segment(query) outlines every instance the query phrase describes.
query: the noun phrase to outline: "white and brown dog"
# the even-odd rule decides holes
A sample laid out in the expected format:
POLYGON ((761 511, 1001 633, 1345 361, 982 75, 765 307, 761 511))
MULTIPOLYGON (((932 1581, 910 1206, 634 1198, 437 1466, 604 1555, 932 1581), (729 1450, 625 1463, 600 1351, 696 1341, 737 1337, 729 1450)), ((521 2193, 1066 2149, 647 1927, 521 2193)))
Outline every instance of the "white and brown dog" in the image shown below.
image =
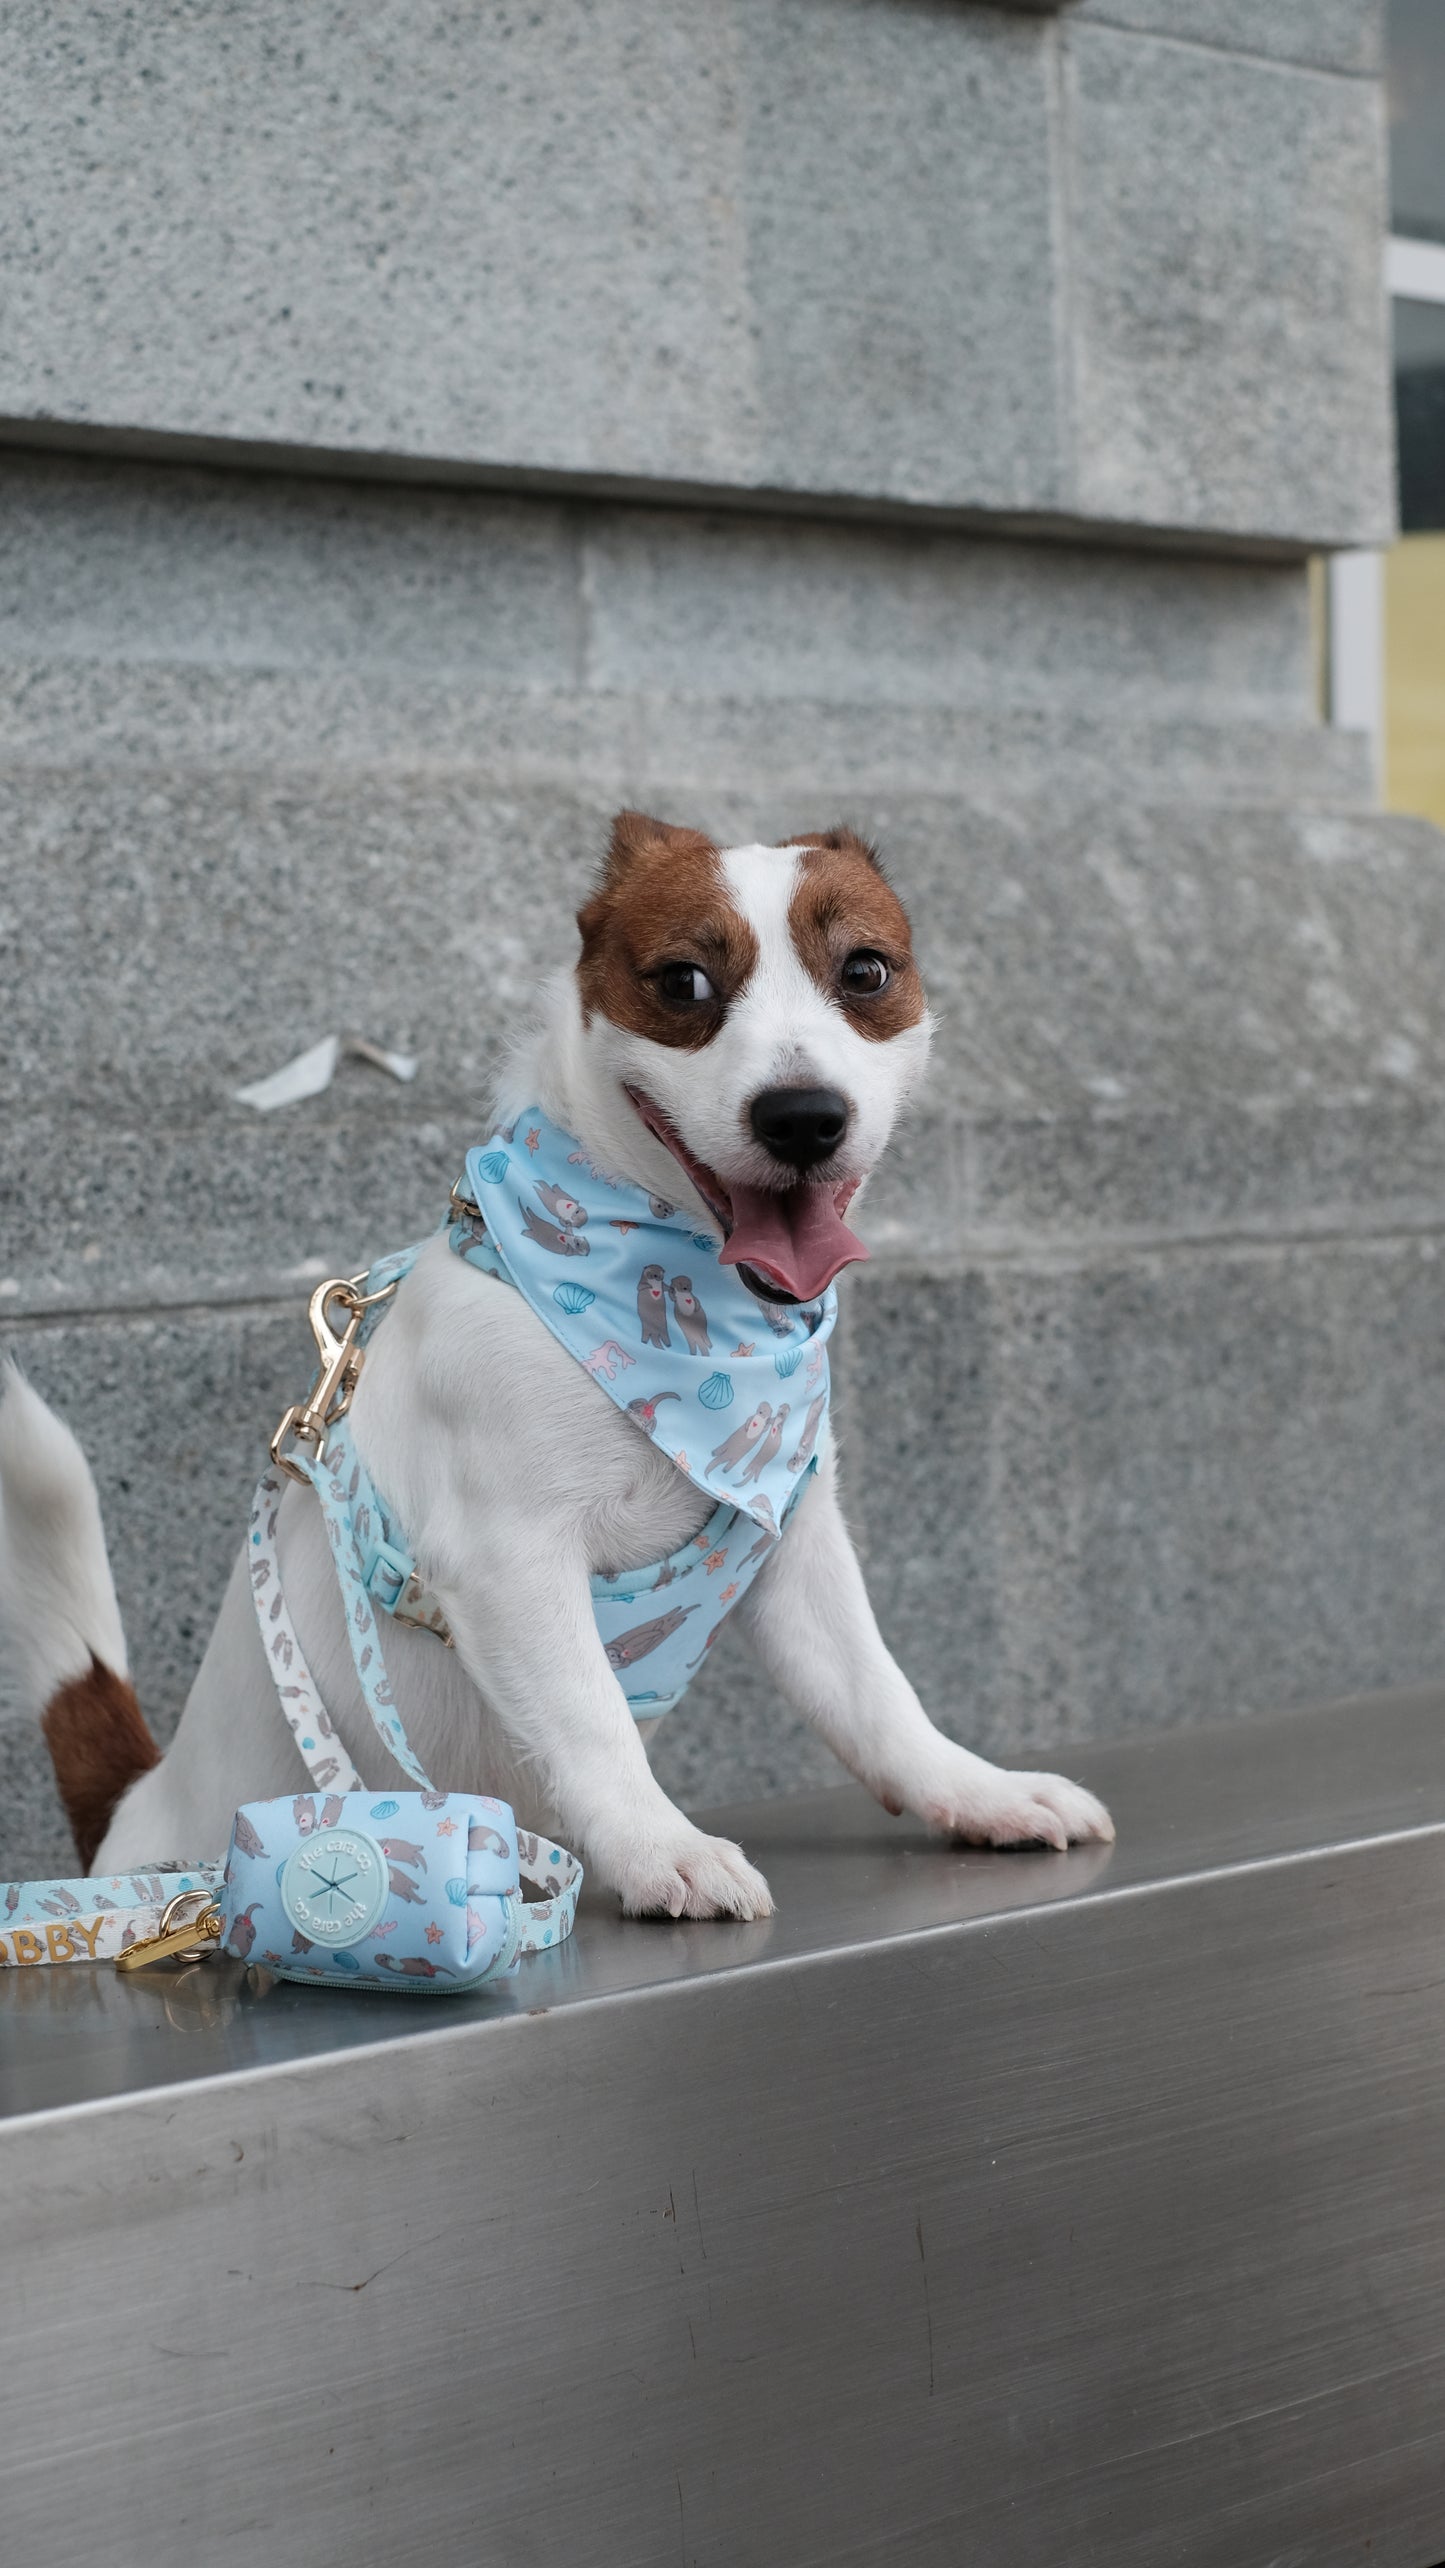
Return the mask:
MULTIPOLYGON (((387 1639, 394 1697, 421 1762, 451 1788, 492 1791, 565 1837, 631 1913, 757 1919, 771 1911, 768 1884, 736 1845, 698 1829, 663 1793, 597 1633, 588 1578, 640 1566, 691 1540, 709 1514, 708 1497, 583 1374, 519 1293, 495 1290, 438 1237, 420 1256, 373 1345, 352 1409, 357 1450, 407 1531, 456 1644, 398 1625, 387 1639)), ((931 1028, 905 914, 870 849, 847 830, 722 850, 698 833, 623 813, 598 887, 580 914, 581 958, 551 991, 542 1024, 514 1059, 500 1113, 536 1100, 600 1168, 686 1204, 728 1234, 728 1254, 762 1293, 807 1300, 858 1247, 843 1222, 925 1064, 931 1028)), ((294 1791, 298 1770, 253 1618, 245 1557, 239 1559, 173 1744, 159 1759, 126 1678, 126 1650, 89 1469, 69 1432, 13 1370, 0 1418, 0 1589, 84 1860, 105 1870, 220 1853, 240 1802, 294 1791)), ((971 1843, 1053 1845, 1112 1836, 1109 1815, 1087 1791, 1057 1775, 999 1770, 939 1733, 880 1637, 841 1512, 832 1458, 736 1612, 769 1675, 883 1805, 971 1843)), ((280 1522, 281 1573, 300 1640, 347 1748, 368 1764, 377 1752, 348 1653, 328 1542, 311 1492, 290 1488, 280 1522)))

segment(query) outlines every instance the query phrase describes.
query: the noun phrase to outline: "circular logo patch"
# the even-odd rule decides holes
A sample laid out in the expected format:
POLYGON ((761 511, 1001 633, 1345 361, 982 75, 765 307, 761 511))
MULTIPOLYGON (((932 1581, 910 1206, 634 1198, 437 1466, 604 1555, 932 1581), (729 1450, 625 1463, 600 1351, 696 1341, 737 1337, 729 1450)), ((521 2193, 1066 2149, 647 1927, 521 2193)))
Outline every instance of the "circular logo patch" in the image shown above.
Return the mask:
POLYGON ((379 1919, 389 1896, 389 1867, 381 1848, 372 1837, 346 1826, 315 1831, 296 1846, 281 1871, 279 1887, 282 1906, 291 1924, 315 1944, 331 1948, 345 1948, 361 1940, 379 1919))

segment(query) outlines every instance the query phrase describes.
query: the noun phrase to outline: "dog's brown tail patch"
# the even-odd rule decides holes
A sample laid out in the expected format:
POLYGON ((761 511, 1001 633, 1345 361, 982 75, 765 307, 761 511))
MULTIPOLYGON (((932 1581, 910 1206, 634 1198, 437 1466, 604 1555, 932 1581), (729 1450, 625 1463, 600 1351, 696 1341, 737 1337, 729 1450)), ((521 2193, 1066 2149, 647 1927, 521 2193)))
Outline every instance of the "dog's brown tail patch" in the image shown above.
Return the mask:
POLYGON ((92 1655, 89 1671, 62 1684, 49 1699, 40 1722, 52 1759, 59 1795, 73 1834, 82 1868, 88 1871, 122 1794, 134 1780, 157 1764, 161 1757, 131 1684, 92 1655))

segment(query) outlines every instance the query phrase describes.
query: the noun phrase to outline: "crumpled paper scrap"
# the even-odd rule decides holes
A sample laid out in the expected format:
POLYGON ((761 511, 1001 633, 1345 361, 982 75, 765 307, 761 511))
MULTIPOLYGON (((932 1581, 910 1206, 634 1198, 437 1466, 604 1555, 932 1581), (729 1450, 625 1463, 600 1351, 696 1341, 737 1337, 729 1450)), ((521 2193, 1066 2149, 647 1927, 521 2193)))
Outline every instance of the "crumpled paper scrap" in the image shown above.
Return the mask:
POLYGON ((321 1093, 329 1086, 341 1058, 357 1058, 382 1069, 404 1084, 416 1077, 418 1058, 385 1049, 363 1037, 328 1035, 268 1076, 234 1090, 234 1100, 265 1114, 321 1093))

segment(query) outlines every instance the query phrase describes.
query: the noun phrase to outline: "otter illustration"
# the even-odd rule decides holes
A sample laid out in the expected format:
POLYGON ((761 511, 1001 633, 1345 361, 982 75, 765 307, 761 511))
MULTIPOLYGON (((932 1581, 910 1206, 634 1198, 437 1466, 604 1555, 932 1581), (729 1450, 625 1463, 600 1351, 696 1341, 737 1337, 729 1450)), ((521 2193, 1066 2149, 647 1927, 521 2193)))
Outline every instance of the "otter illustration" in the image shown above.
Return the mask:
POLYGON ((606 1644, 605 1653, 609 1664, 616 1672, 626 1669, 670 1638, 690 1613, 700 1609, 694 1604, 686 1607, 673 1607, 658 1617, 633 1627, 606 1644))
POLYGON ((776 1457, 780 1448, 784 1424, 790 1413, 789 1404, 784 1403, 776 1410, 767 1433, 742 1472, 737 1475, 737 1485, 745 1485, 748 1481, 756 1482, 768 1466, 776 1457))
POLYGON ((398 1976, 427 1980, 440 1976, 454 1976, 444 1966, 440 1966, 421 1956, 394 1957, 384 1950, 373 1955, 374 1964, 398 1976))
POLYGON ((238 1958, 245 1960, 250 1954, 255 1938, 254 1916, 257 1909, 262 1903, 258 1900, 233 1919, 227 1939, 228 1948, 238 1958))
POLYGON ((505 1857, 511 1852, 507 1841, 499 1831, 483 1823, 474 1821, 470 1825, 468 1835, 468 1850, 491 1852, 505 1857))
POLYGON ((308 1952, 314 1948, 313 1939, 309 1938, 298 1928, 293 1931, 291 1946, 292 1951, 299 1954, 308 1952))
POLYGON ((672 1279, 667 1289, 680 1330, 691 1354, 700 1356, 710 1354, 711 1342, 707 1332, 706 1313, 693 1291, 690 1277, 680 1274, 672 1279))
POLYGON ((540 1247, 554 1254, 565 1257, 590 1255, 590 1243, 570 1227, 558 1226, 545 1221, 519 1197, 518 1206, 527 1236, 540 1247))
POLYGON ((320 1816, 320 1826, 325 1827, 335 1826, 341 1819, 343 1807, 343 1796, 334 1793, 328 1795, 323 1804, 320 1816))
POLYGON ((254 1826, 243 1811, 237 1811, 233 1826, 233 1836, 236 1847, 243 1855, 254 1858, 264 1857, 266 1849, 254 1826))
POLYGON ((404 1864, 413 1869, 427 1870, 425 1856, 421 1847, 412 1842, 393 1838, 383 1838, 378 1841, 384 1854, 392 1861, 404 1864))
POLYGON ((791 1472, 798 1472, 805 1468, 812 1457, 821 1421, 826 1404, 826 1394, 819 1393, 813 1400, 808 1411, 802 1436, 786 1467, 791 1472))
POLYGON ((430 1811, 442 1808, 449 1797, 447 1793, 433 1790, 421 1791, 420 1798, 423 1807, 430 1811))
POLYGON ((586 1225, 588 1218, 587 1210, 580 1201, 555 1184, 544 1181, 534 1181, 535 1191, 546 1208, 562 1226, 570 1228, 579 1228, 586 1225))
POLYGON ((418 1886, 393 1864, 388 1865, 390 1889, 394 1897, 413 1904, 423 1904, 424 1895, 418 1886))
POLYGON ((641 1270, 637 1290, 637 1304, 643 1344, 665 1348, 671 1347, 665 1296, 664 1268, 659 1264, 650 1263, 641 1270))
POLYGON ((740 1462, 766 1430, 772 1415, 770 1402, 762 1401, 746 1421, 716 1448, 708 1466, 708 1477, 720 1470, 729 1471, 740 1462))
POLYGON ((316 1824, 315 1800, 310 1796, 296 1796, 293 1800, 293 1819, 299 1834, 309 1836, 316 1824))
POLYGON ((664 1400, 680 1400, 681 1395, 675 1391, 665 1390, 648 1399, 638 1396, 627 1403, 627 1412, 650 1436, 656 1433, 656 1410, 664 1400))
POLYGON ((770 1526, 764 1526, 764 1529, 739 1566, 746 1568, 771 1550, 779 1538, 777 1532, 770 1526))
POLYGON ((737 1275, 774 1334, 784 1338, 792 1336, 793 1322, 791 1307, 780 1307, 755 1289, 740 1268, 737 1275))
POLYGON ((657 1195, 649 1193, 649 1208, 655 1218, 662 1221, 668 1220, 672 1217, 675 1207, 657 1195))
POLYGON ((449 1234, 451 1244, 455 1250, 464 1255, 474 1248, 481 1246, 487 1237, 486 1223, 479 1211, 475 1211, 453 1222, 449 1234))

